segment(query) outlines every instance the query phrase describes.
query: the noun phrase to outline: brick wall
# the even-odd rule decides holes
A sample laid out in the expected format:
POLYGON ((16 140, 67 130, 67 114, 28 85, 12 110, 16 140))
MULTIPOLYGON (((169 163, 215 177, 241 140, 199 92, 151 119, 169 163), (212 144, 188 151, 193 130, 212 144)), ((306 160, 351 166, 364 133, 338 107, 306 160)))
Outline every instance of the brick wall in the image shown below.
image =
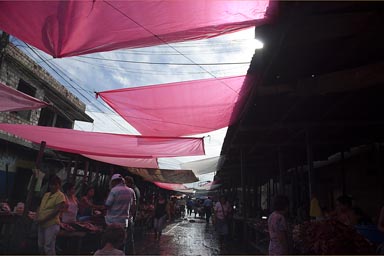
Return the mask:
MULTIPOLYGON (((83 111, 85 111, 85 104, 80 101, 76 96, 71 93, 61 84, 54 78, 43 68, 40 66, 25 54, 11 44, 7 48, 6 53, 10 56, 12 56, 19 62, 27 69, 31 71, 38 78, 44 81, 52 87, 61 94, 67 98, 67 100, 74 104, 77 107, 83 111)), ((13 86, 15 81, 11 80, 13 86)), ((14 77, 10 79, 15 79, 14 77)), ((16 85, 19 82, 17 81, 16 85)))
MULTIPOLYGON (((6 49, 6 56, 1 66, 0 75, 0 82, 17 89, 20 79, 21 79, 36 89, 36 93, 34 97, 43 101, 46 93, 45 91, 47 87, 53 88, 57 93, 62 95, 70 102, 82 111, 85 111, 85 104, 81 102, 78 98, 71 93, 62 85, 50 75, 47 71, 18 49, 14 45, 9 44, 6 49)), ((8 123, 37 125, 40 117, 40 109, 35 110, 31 110, 31 116, 29 120, 24 119, 12 112, 6 112, 0 113, 0 122, 8 123)))

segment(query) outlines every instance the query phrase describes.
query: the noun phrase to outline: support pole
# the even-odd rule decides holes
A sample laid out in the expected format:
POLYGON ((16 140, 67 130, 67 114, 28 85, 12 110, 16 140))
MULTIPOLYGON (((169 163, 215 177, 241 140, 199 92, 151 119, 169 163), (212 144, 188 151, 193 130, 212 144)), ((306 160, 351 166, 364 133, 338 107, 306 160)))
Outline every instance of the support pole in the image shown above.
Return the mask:
POLYGON ((346 182, 345 165, 345 159, 344 150, 343 150, 340 152, 341 156, 340 164, 341 166, 342 184, 342 191, 343 195, 346 195, 346 182))
POLYGON ((282 153, 280 145, 278 148, 278 158, 279 176, 279 191, 277 191, 281 194, 285 194, 284 179, 284 169, 282 153))
POLYGON ((308 175, 308 182, 309 202, 311 199, 311 195, 313 191, 313 154, 311 140, 309 130, 308 128, 306 131, 306 145, 307 157, 308 175))
MULTIPOLYGON (((26 216, 28 215, 29 209, 30 209, 33 196, 35 189, 37 179, 36 178, 35 172, 33 172, 31 179, 30 187, 28 192, 25 206, 24 213, 23 215, 26 216)), ((39 153, 38 153, 35 164, 35 169, 40 169, 40 166, 46 145, 46 141, 42 141, 40 145, 39 153)))
POLYGON ((72 162, 72 158, 69 158, 69 160, 65 168, 66 172, 66 180, 64 181, 69 182, 71 181, 71 170, 72 162))
POLYGON ((71 178, 71 182, 74 184, 76 184, 76 179, 78 175, 78 171, 79 159, 79 155, 76 155, 75 161, 74 168, 73 176, 71 178))
POLYGON ((243 241, 246 241, 247 236, 246 221, 247 221, 246 208, 247 207, 246 200, 245 182, 245 178, 244 161, 243 151, 244 150, 240 149, 240 159, 241 177, 241 182, 242 194, 243 210, 242 214, 243 220, 243 241))
POLYGON ((6 176, 5 179, 5 193, 7 200, 9 197, 8 198, 9 194, 9 165, 10 164, 6 163, 5 168, 5 173, 6 171, 5 176, 6 176))
POLYGON ((90 161, 86 160, 84 169, 83 184, 90 183, 88 182, 89 178, 88 180, 89 170, 89 162, 90 161))

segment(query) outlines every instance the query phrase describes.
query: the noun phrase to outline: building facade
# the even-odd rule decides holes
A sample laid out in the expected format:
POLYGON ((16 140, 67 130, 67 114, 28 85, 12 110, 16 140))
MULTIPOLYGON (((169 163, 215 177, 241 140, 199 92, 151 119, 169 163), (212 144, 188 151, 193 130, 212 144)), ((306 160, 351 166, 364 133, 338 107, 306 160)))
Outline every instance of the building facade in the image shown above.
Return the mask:
MULTIPOLYGON (((4 43, 7 39, 3 32, 0 52, 1 56, 0 61, 0 82, 17 90, 43 101, 50 103, 52 105, 41 109, 7 112, 0 112, 0 122, 4 123, 46 126, 73 129, 75 120, 90 122, 94 121, 84 112, 87 106, 55 79, 42 67, 14 45, 8 42, 4 43)), ((0 196, 15 201, 21 200, 25 199, 28 185, 35 163, 39 148, 40 146, 0 131, 0 196)), ((47 168, 51 170, 59 169, 63 167, 61 161, 54 161, 47 168)), ((54 153, 48 150, 46 153, 51 154, 54 159, 54 153)))

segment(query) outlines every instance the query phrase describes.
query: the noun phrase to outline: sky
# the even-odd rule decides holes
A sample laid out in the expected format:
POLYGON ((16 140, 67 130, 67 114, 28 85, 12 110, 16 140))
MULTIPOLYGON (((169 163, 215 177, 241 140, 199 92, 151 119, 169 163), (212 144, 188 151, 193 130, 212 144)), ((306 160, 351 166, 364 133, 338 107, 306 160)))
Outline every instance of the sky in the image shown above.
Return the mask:
MULTIPOLYGON (((230 76, 245 75, 255 50, 263 48, 262 42, 254 39, 254 28, 209 39, 142 48, 117 50, 113 51, 59 59, 55 59, 41 51, 13 38, 10 40, 43 67, 86 105, 86 113, 94 119, 94 123, 89 123, 76 121, 73 129, 87 131, 132 134, 139 134, 136 130, 117 114, 99 98, 95 98, 95 93, 108 90, 167 83, 230 76)), ((226 133, 227 127, 219 130, 195 136, 204 136, 204 140, 206 152, 206 156, 167 158, 159 158, 159 167, 165 169, 180 169, 180 163, 184 162, 193 161, 220 155, 221 149, 226 133)), ((199 176, 200 181, 212 180, 214 174, 199 176)))

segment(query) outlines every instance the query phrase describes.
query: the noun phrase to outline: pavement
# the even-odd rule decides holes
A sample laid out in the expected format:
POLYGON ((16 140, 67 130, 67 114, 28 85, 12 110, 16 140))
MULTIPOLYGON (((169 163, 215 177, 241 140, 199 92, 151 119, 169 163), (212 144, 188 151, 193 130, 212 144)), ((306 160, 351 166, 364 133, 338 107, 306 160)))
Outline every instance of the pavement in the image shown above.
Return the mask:
POLYGON ((240 241, 236 241, 229 239, 229 241, 221 245, 212 223, 206 224, 204 219, 189 217, 188 218, 180 219, 168 224, 164 230, 160 240, 155 240, 154 234, 152 231, 146 234, 142 239, 136 240, 136 255, 191 255, 195 256, 202 255, 240 255, 251 254, 240 241))

